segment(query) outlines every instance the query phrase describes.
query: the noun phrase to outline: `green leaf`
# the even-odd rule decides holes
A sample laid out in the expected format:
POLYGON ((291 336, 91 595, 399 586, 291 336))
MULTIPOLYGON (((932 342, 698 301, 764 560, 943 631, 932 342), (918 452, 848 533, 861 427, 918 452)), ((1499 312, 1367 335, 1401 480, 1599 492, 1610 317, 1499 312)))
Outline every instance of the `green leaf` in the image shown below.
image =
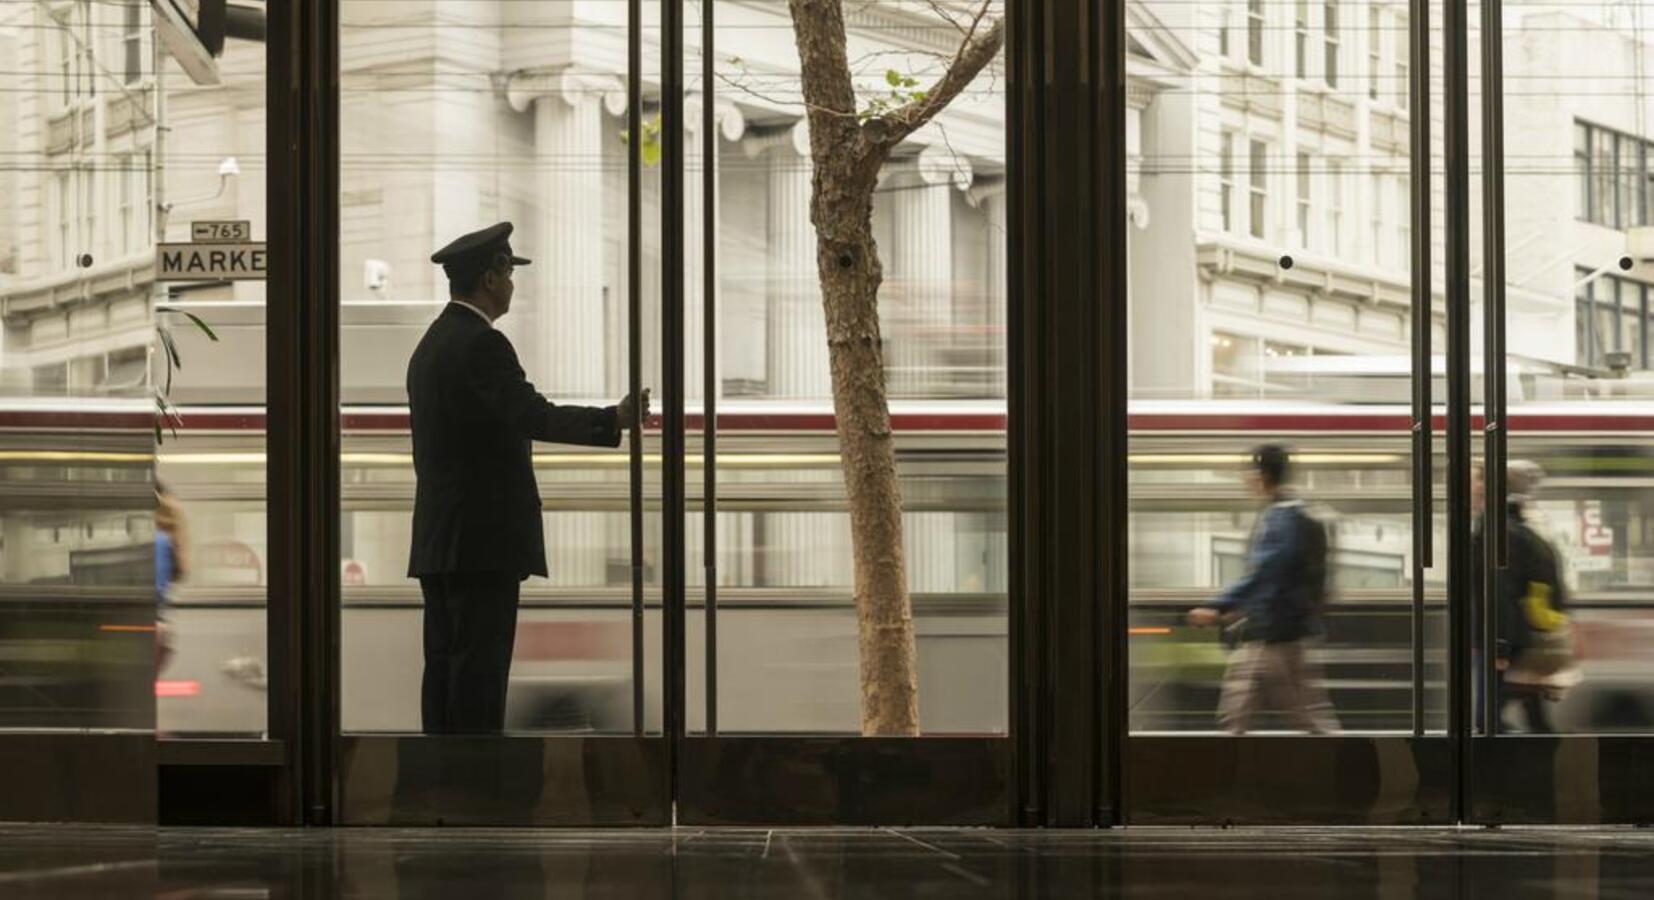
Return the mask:
POLYGON ((896 69, 888 69, 885 75, 885 79, 888 84, 893 87, 897 87, 902 84, 903 76, 896 69))
POLYGON ((909 88, 917 87, 919 83, 917 79, 910 77, 903 78, 902 86, 909 88))
POLYGON ((195 314, 187 311, 182 311, 184 315, 200 329, 210 340, 217 342, 219 338, 209 325, 205 321, 195 314))
POLYGON ((914 91, 911 96, 914 101, 923 101, 928 96, 928 92, 924 91, 914 91))
POLYGON ((647 167, 653 167, 659 164, 662 156, 662 145, 658 142, 645 142, 640 151, 642 164, 647 167))

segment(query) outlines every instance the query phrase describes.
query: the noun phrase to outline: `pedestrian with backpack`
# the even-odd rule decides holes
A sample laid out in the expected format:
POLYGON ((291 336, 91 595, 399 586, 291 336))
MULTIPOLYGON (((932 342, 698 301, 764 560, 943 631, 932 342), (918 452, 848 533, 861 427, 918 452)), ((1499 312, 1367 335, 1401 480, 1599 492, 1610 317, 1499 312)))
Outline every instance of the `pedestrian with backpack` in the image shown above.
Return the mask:
MULTIPOLYGON (((1495 730, 1503 732, 1516 723, 1524 734, 1546 734, 1554 732, 1548 707, 1581 679, 1573 654, 1567 589, 1558 552, 1529 520, 1529 510, 1545 472, 1536 462, 1515 459, 1506 465, 1508 558, 1506 567, 1497 571, 1497 591, 1490 611, 1494 618, 1494 648, 1495 730), (1520 722, 1507 723, 1507 711, 1515 713, 1520 722)), ((1479 651, 1483 636, 1481 618, 1490 605, 1483 601, 1482 570, 1487 516, 1482 465, 1473 467, 1471 502, 1475 519, 1472 546, 1474 563, 1472 587, 1473 637, 1479 651)), ((1482 715, 1481 679, 1477 677, 1477 717, 1482 715)))
POLYGON ((1222 727, 1233 736, 1248 733, 1260 713, 1274 711, 1284 714, 1293 727, 1315 734, 1331 734, 1340 725, 1325 691, 1318 665, 1310 659, 1310 648, 1323 633, 1321 617, 1330 592, 1330 539, 1327 525, 1287 486, 1291 453, 1284 445, 1268 444, 1254 449, 1247 473, 1248 486, 1263 505, 1249 541, 1247 573, 1213 601, 1188 613, 1190 624, 1205 627, 1227 624, 1239 637, 1227 665, 1218 712, 1222 727))

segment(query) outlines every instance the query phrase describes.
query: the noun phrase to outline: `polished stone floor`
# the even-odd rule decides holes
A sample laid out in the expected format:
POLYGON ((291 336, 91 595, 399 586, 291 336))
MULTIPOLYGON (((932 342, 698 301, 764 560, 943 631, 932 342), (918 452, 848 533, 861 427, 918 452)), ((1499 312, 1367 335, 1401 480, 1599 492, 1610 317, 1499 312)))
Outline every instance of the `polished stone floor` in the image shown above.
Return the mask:
POLYGON ((752 898, 1082 898, 1086 897, 1243 898, 1625 898, 1654 898, 1654 832, 1630 830, 1137 829, 1093 832, 950 830, 712 830, 640 831, 107 829, 78 827, 0 826, 0 898, 143 898, 245 900, 260 898, 752 898))

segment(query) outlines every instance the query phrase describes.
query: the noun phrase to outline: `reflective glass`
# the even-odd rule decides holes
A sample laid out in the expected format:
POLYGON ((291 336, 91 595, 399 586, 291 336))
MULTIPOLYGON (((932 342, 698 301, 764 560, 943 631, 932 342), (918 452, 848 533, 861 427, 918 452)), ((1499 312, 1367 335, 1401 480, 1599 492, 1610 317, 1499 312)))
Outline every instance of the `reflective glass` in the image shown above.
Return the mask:
POLYGON ((1646 1, 1604 6, 1558 3, 1506 4, 1503 23, 1505 314, 1509 422, 1510 567, 1487 606, 1493 622, 1494 651, 1481 655, 1495 665, 1494 728, 1500 733, 1647 733, 1654 730, 1654 614, 1649 605, 1654 564, 1647 510, 1654 509, 1646 413, 1654 382, 1644 351, 1644 296, 1654 277, 1644 210, 1647 148, 1654 139, 1649 66, 1654 10, 1646 1), (1583 197, 1586 215, 1573 214, 1583 197))
POLYGON ((165 625, 181 530, 175 504, 158 511, 154 484, 155 414, 149 356, 157 334, 156 303, 164 297, 152 267, 158 80, 148 54, 131 55, 129 38, 149 49, 146 6, 135 23, 127 3, 0 4, 0 302, 0 730, 151 731, 156 724, 155 673, 167 665, 165 625))
POLYGON ((1248 7, 1262 22, 1261 67, 1222 53, 1220 36, 1227 4, 1147 1, 1130 7, 1127 47, 1130 343, 1130 701, 1129 726, 1134 732, 1408 732, 1442 727, 1439 659, 1443 645, 1442 567, 1425 572, 1424 669, 1415 665, 1412 600, 1415 576, 1411 500, 1411 174, 1407 8, 1391 4, 1266 2, 1248 7), (1287 462, 1279 485, 1255 485, 1254 450, 1268 443, 1284 447, 1287 462))
MULTIPOLYGON (((416 732, 470 728, 431 720, 427 694, 449 665, 452 705, 463 710, 504 689, 503 719, 484 731, 632 733, 635 725, 658 731, 660 721, 659 616, 647 614, 644 644, 634 645, 630 476, 624 436, 584 434, 581 444, 535 441, 520 471, 498 481, 495 469, 517 465, 515 447, 489 456, 489 440, 527 440, 480 388, 442 410, 479 416, 427 432, 433 441, 457 440, 482 464, 446 462, 423 473, 434 513, 432 556, 412 558, 416 483, 409 403, 415 349, 448 318, 503 332, 531 389, 559 406, 612 407, 627 390, 629 307, 639 300, 644 386, 654 386, 659 411, 660 169, 659 53, 645 53, 641 134, 629 133, 626 49, 628 5, 623 2, 418 4, 348 0, 341 6, 340 170, 343 446, 341 459, 342 727, 346 732, 416 732), (439 247, 498 222, 511 222, 510 251, 532 262, 495 270, 489 277, 512 288, 504 311, 477 292, 495 290, 431 261, 439 247), (455 574, 500 570, 508 581, 524 574, 511 604, 506 584, 473 602, 438 607, 414 570, 455 574), (641 144, 639 282, 629 268, 628 150, 641 144), (646 720, 634 721, 634 662, 645 661, 646 720), (484 559, 494 546, 530 541, 536 515, 544 542, 484 559), (488 647, 486 664, 465 655, 473 628, 488 647), (499 606, 493 619, 476 618, 485 602, 499 606), (527 559, 543 547, 545 572, 527 559)), ((646 525, 643 582, 649 607, 659 604, 658 518, 646 525)), ((436 385, 476 386, 468 356, 432 355, 436 385)), ((659 446, 647 437, 647 497, 658 499, 659 446)), ((645 4, 644 41, 658 42, 658 4, 645 4)), ((505 367, 503 350, 487 356, 505 367)))
MULTIPOLYGON (((689 111, 686 259, 690 412, 689 725, 693 732, 707 729, 707 630, 701 379, 708 365, 701 341, 707 302, 714 308, 716 431, 716 729, 721 733, 880 731, 872 723, 869 691, 894 691, 918 699, 914 732, 1003 733, 1008 726, 1005 396, 1006 241, 1005 93, 1002 50, 926 125, 891 149, 871 189, 870 227, 883 276, 876 290, 876 324, 894 443, 896 501, 846 491, 846 460, 860 453, 835 429, 834 379, 816 231, 811 219, 812 161, 796 38, 785 4, 715 3, 714 85, 701 79, 704 44, 696 11, 685 38, 689 111), (711 94, 716 198, 711 261, 718 275, 709 300, 704 285, 703 104, 711 94), (881 581, 871 574, 893 558, 903 567, 881 581), (899 611, 874 628, 877 604, 899 611), (905 636, 888 643, 891 653, 876 652, 880 634, 905 636)), ((857 111, 866 120, 892 115, 931 92, 966 37, 984 38, 1006 12, 1000 3, 875 1, 846 19, 857 111)), ((856 361, 855 371, 876 373, 881 361, 856 361)))

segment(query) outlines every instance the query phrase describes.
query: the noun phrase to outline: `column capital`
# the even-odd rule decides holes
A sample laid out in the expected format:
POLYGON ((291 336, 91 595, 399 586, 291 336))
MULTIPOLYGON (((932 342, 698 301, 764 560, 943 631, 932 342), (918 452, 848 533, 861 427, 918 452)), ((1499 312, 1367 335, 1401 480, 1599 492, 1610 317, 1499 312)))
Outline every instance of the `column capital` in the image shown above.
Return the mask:
POLYGON ((755 158, 770 150, 790 146, 794 153, 807 159, 811 156, 807 119, 801 118, 793 124, 773 131, 750 135, 742 141, 743 152, 750 158, 755 158))
POLYGON ((990 199, 1001 198, 1007 193, 1007 180, 1002 177, 990 177, 975 181, 964 191, 968 204, 973 208, 979 208, 990 199))
POLYGON ((600 99, 609 115, 620 115, 626 111, 627 97, 624 84, 620 78, 609 74, 571 70, 552 72, 517 72, 508 76, 506 83, 506 98, 513 111, 527 112, 536 99, 544 97, 558 98, 572 107, 588 99, 600 99))
MULTIPOLYGON (((715 102, 714 117, 720 134, 725 141, 734 142, 741 141, 747 130, 747 120, 741 110, 733 103, 715 102)), ((685 96, 684 111, 685 131, 689 133, 698 133, 700 127, 704 98, 701 93, 690 93, 685 96)))
POLYGON ((925 184, 934 185, 950 184, 962 191, 968 190, 974 180, 974 172, 968 157, 954 152, 944 145, 932 144, 924 147, 918 155, 916 165, 918 174, 925 184))

